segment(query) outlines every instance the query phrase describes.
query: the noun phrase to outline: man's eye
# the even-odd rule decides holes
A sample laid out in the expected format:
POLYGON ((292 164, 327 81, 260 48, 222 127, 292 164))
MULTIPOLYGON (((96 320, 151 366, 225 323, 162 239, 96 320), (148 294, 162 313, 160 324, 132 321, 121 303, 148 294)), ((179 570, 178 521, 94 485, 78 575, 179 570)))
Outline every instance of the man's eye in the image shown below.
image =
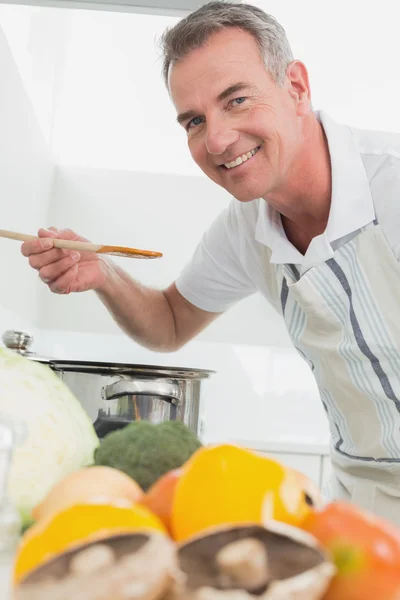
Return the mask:
POLYGON ((203 118, 201 117, 195 117, 188 123, 187 128, 188 129, 195 127, 199 125, 203 122, 203 118))
POLYGON ((245 97, 239 97, 232 100, 232 105, 235 106, 243 103, 247 98, 245 97))

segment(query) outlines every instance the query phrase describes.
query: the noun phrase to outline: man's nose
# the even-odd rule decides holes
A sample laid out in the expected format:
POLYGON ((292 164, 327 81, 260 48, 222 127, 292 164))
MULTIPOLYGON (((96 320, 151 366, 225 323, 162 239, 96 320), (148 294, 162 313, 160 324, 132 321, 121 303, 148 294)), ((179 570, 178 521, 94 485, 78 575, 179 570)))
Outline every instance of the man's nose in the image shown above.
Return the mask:
POLYGON ((207 123, 206 142, 206 146, 209 153, 215 155, 220 155, 224 153, 228 147, 237 141, 239 137, 238 132, 226 125, 222 119, 211 123, 209 120, 207 123))

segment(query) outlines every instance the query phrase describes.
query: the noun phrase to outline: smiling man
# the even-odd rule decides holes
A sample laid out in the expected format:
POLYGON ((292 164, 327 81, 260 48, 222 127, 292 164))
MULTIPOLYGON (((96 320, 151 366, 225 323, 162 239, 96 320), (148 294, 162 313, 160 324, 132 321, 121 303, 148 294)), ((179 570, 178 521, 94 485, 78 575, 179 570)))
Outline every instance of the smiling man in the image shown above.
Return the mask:
POLYGON ((187 342, 233 304, 257 291, 265 296, 283 318, 295 347, 314 373, 331 428, 332 498, 346 498, 400 524, 400 237, 400 136, 352 129, 334 122, 326 113, 312 110, 309 80, 305 64, 293 58, 284 30, 273 17, 250 5, 212 1, 184 19, 163 35, 165 80, 181 126, 185 128, 192 157, 207 176, 232 195, 231 203, 204 235, 191 261, 170 288, 161 291, 142 286, 109 260, 91 254, 81 255, 52 248, 54 237, 79 238, 72 231, 39 230, 40 240, 23 243, 22 252, 55 294, 94 289, 121 327, 139 343, 159 351, 173 351, 187 342))
MULTIPOLYGON (((293 178, 297 179, 309 162, 316 145, 325 146, 321 127, 310 110, 310 93, 307 72, 303 64, 298 61, 291 62, 282 85, 277 85, 266 67, 255 39, 249 32, 235 29, 213 32, 204 44, 188 56, 169 67, 168 84, 171 96, 178 112, 178 121, 187 131, 189 148, 195 161, 211 179, 228 190, 238 200, 245 202, 266 196, 280 205, 284 197, 292 204, 292 199, 286 195, 299 196, 302 192, 297 184, 292 191, 286 186, 293 178)), ((326 178, 329 179, 329 155, 325 153, 326 178)), ((315 180, 310 172, 308 179, 315 180)))

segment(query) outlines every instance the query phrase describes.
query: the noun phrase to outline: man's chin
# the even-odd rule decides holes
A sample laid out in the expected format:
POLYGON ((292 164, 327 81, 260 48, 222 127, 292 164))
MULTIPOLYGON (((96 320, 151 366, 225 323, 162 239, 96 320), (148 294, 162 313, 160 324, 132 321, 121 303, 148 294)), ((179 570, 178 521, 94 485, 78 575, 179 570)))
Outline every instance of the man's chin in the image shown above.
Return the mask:
POLYGON ((226 188, 229 193, 237 200, 244 203, 250 202, 255 200, 259 198, 260 196, 254 193, 247 190, 229 189, 226 188))
POLYGON ((258 193, 257 195, 257 190, 250 190, 244 186, 239 186, 227 185, 223 180, 215 178, 210 178, 221 187, 222 187, 232 196, 239 201, 244 203, 253 201, 261 197, 258 193))

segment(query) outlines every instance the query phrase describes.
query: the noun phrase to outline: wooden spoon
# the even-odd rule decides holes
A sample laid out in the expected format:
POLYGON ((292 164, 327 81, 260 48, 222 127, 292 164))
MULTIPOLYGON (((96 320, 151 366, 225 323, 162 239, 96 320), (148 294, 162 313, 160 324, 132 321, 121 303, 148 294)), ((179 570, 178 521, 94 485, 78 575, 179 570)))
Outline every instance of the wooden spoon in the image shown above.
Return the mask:
MULTIPOLYGON (((53 240, 54 247, 58 248, 112 255, 131 258, 151 259, 162 257, 162 253, 154 251, 131 248, 119 246, 92 244, 94 243, 58 239, 60 238, 52 238, 53 240)), ((36 236, 5 230, 0 230, 0 237, 21 241, 27 241, 40 239, 36 236)))

